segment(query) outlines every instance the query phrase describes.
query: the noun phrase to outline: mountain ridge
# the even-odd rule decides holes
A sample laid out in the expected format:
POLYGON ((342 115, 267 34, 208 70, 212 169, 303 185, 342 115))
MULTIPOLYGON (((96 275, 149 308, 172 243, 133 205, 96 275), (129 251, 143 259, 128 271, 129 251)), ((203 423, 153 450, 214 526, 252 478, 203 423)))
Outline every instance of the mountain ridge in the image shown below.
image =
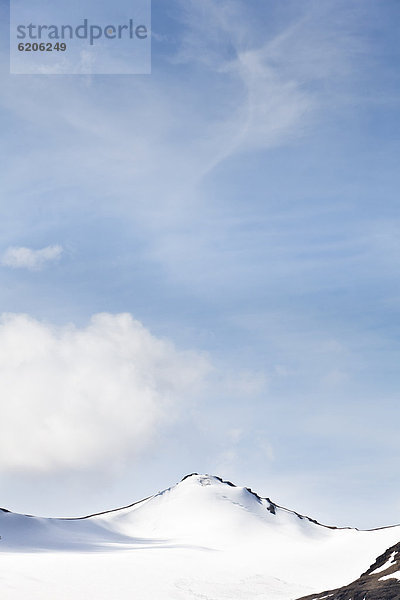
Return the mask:
POLYGON ((214 479, 233 488, 243 489, 256 498, 260 504, 263 500, 269 503, 267 509, 270 513, 275 514, 277 509, 296 515, 300 519, 305 519, 312 523, 325 528, 333 530, 353 530, 363 532, 370 532, 400 527, 400 523, 364 529, 360 527, 327 525, 307 515, 281 505, 273 501, 268 497, 263 497, 248 487, 244 487, 238 486, 232 482, 217 475, 203 474, 193 472, 182 477, 180 481, 170 487, 160 491, 154 494, 120 507, 100 511, 81 516, 73 517, 43 517, 26 513, 20 513, 12 511, 0 506, 0 511, 4 513, 16 514, 31 518, 44 518, 69 521, 76 521, 89 519, 93 517, 114 513, 128 509, 147 501, 171 490, 182 483, 191 478, 198 477, 204 477, 214 479))

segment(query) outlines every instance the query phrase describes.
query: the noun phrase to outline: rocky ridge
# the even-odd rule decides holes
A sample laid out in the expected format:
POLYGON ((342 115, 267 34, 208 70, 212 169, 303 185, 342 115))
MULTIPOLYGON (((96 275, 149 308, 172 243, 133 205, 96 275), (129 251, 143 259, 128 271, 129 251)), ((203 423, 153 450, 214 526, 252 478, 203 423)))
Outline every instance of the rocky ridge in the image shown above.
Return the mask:
POLYGON ((383 554, 381 554, 366 572, 350 584, 337 589, 322 592, 304 597, 298 600, 400 600, 400 542, 388 548, 383 554))

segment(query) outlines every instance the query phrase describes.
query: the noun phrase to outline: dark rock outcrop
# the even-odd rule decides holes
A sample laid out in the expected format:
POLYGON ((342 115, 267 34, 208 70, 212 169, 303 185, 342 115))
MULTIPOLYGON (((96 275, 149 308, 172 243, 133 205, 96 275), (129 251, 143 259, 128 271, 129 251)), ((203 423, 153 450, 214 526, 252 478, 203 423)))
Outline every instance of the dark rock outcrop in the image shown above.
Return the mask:
POLYGON ((366 572, 361 575, 357 580, 346 586, 339 588, 304 597, 298 600, 400 600, 400 581, 395 577, 389 577, 395 574, 400 578, 400 542, 385 551, 366 572))

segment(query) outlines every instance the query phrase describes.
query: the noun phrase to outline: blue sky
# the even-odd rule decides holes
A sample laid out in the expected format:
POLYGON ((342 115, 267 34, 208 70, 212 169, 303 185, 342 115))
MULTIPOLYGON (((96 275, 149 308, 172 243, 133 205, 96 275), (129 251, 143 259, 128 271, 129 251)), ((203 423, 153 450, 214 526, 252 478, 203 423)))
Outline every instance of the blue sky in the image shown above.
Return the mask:
MULTIPOLYGON (((157 388, 155 416, 148 433, 137 444, 127 440, 143 434, 133 426, 131 437, 113 449, 126 406, 110 424, 108 455, 99 451, 106 434, 99 424, 93 460, 83 467, 62 457, 69 450, 42 429, 49 412, 70 421, 70 444, 74 445, 73 428, 86 425, 83 416, 66 408, 69 401, 79 406, 81 389, 63 405, 56 391, 65 381, 49 355, 27 373, 33 382, 30 410, 40 444, 24 450, 27 432, 17 418, 27 399, 15 384, 21 371, 2 369, 6 384, 2 401, 10 407, 3 426, 32 461, 0 463, 3 493, 0 504, 16 510, 46 514, 77 514, 127 503, 175 482, 189 471, 211 472, 251 487, 285 505, 329 523, 370 527, 399 522, 400 492, 398 483, 399 315, 399 221, 398 200, 399 92, 398 3, 393 1, 271 2, 190 1, 153 2, 153 63, 151 76, 9 76, 7 8, 2 2, 1 162, 0 313, 29 314, 43 339, 52 331, 55 346, 93 364, 93 329, 87 327, 93 314, 109 313, 111 321, 97 327, 95 336, 108 336, 112 322, 128 345, 139 334, 126 320, 123 325, 112 316, 127 312, 152 334, 144 367, 150 387, 157 388), (7 264, 4 256, 9 248, 39 249, 61 246, 62 254, 34 269, 7 264), (171 382, 159 377, 157 358, 161 338, 171 344, 171 382), (35 382, 37 368, 55 393, 45 401, 35 382), (163 404, 165 395, 178 396, 170 419, 163 404), (52 442, 58 462, 45 462, 42 444, 50 451, 52 442), (67 342, 63 331, 73 323, 77 335, 67 342), (80 335, 86 336, 87 348, 80 354, 80 335)), ((15 340, 34 346, 37 338, 27 320, 5 324, 0 349, 6 357, 15 340)), ((133 389, 131 423, 148 411, 142 386, 133 389)), ((99 391, 94 382, 85 390, 96 411, 99 391)), ((110 342, 99 360, 112 365, 113 347, 110 342)), ((107 375, 118 380, 124 357, 107 375)), ((88 377, 96 378, 96 370, 87 366, 88 377)))

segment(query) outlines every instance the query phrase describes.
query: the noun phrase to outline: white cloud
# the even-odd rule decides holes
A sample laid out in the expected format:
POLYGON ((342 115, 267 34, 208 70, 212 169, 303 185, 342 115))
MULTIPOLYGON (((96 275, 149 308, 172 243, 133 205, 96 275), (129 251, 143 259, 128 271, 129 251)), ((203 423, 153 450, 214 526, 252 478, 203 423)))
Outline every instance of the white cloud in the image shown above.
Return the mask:
POLYGON ((64 249, 59 245, 52 245, 36 250, 26 247, 20 247, 12 246, 7 249, 4 253, 1 260, 2 265, 14 268, 25 268, 34 271, 42 269, 47 264, 45 263, 53 262, 59 259, 64 249))
POLYGON ((207 360, 197 353, 177 350, 171 342, 155 337, 140 323, 127 314, 112 315, 96 314, 85 328, 71 326, 57 327, 40 322, 26 315, 3 315, 0 322, 0 377, 2 384, 2 408, 0 423, 0 470, 4 472, 27 471, 58 472, 63 469, 114 468, 135 457, 151 442, 162 427, 175 419, 183 400, 187 405, 199 390, 210 367, 207 360))

